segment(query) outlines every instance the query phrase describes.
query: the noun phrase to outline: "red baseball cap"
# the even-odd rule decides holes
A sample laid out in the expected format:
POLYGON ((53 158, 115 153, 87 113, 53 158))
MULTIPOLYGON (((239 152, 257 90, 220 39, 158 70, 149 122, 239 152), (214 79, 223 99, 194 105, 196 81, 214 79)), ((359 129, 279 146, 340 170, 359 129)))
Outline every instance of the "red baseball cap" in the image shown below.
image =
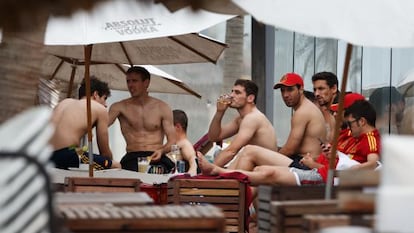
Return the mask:
POLYGON ((282 86, 291 86, 300 85, 302 88, 304 85, 302 77, 295 73, 288 73, 284 75, 283 75, 279 82, 275 84, 273 88, 276 89, 280 88, 282 86))
MULTIPOLYGON (((345 95, 344 100, 344 109, 345 109, 351 106, 355 101, 360 100, 365 100, 365 97, 363 95, 356 93, 349 93, 345 95)), ((337 111, 338 109, 339 104, 332 104, 331 106, 331 110, 333 111, 337 111)))

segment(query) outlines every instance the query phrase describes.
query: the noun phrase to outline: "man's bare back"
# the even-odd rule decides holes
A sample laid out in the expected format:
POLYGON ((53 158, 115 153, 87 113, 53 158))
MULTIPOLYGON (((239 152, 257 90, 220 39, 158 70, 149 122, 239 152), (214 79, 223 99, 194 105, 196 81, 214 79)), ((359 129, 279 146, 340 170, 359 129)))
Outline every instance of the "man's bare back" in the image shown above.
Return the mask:
MULTIPOLYGON (((81 139, 87 132, 86 100, 86 99, 77 100, 73 99, 65 99, 54 109, 54 113, 51 121, 55 124, 55 131, 54 135, 51 140, 51 144, 53 145, 56 150, 64 148, 70 146, 80 146, 81 139)), ((105 107, 95 101, 91 101, 92 124, 94 124, 99 119, 107 120, 103 124, 107 123, 108 117, 103 116, 108 114, 105 107)), ((112 154, 107 152, 102 151, 101 154, 112 157, 112 154)))
MULTIPOLYGON (((79 89, 79 94, 80 100, 72 99, 66 99, 62 101, 55 107, 51 120, 55 127, 55 131, 50 143, 55 150, 52 154, 51 159, 57 168, 67 169, 70 167, 79 167, 79 157, 76 148, 80 146, 82 137, 87 134, 88 127, 87 123, 86 96, 86 84, 83 80, 79 89)), ((119 163, 112 160, 113 156, 109 146, 108 127, 108 114, 106 108, 106 99, 110 94, 110 90, 107 83, 101 81, 95 77, 90 77, 91 101, 91 117, 92 125, 96 131, 96 138, 99 151, 99 154, 93 153, 94 168, 99 169, 117 168, 121 167, 119 163)), ((87 155, 80 158, 83 163, 90 163, 87 155)))

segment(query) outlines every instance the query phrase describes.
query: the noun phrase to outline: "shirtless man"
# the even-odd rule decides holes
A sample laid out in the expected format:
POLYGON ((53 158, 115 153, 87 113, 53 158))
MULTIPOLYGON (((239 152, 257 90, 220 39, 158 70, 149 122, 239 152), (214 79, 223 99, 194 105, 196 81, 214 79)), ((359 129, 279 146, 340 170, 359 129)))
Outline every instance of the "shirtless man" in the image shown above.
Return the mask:
POLYGON ((149 96, 148 89, 150 82, 150 73, 143 67, 135 66, 128 69, 126 76, 126 81, 131 97, 113 104, 110 108, 109 113, 109 126, 118 118, 121 128, 121 130, 126 142, 126 150, 127 152, 121 160, 122 169, 137 171, 138 167, 138 158, 151 156, 151 165, 161 165, 164 169, 164 173, 169 173, 175 165, 165 154, 171 150, 171 146, 176 142, 172 111, 166 103, 158 99, 149 96), (167 141, 164 145, 164 136, 166 136, 167 141))
MULTIPOLYGON (((331 145, 323 144, 319 146, 324 150, 318 156, 316 160, 308 154, 302 158, 301 163, 312 169, 312 171, 294 167, 286 167, 294 161, 285 156, 280 159, 280 163, 276 165, 271 165, 257 166, 251 171, 247 171, 242 169, 234 170, 224 169, 208 162, 199 152, 197 155, 199 164, 202 174, 207 175, 217 175, 221 173, 232 172, 236 171, 247 175, 251 184, 256 186, 265 184, 270 185, 278 184, 281 185, 293 185, 316 184, 326 183, 329 164, 328 156, 330 155, 331 145)), ((346 124, 350 131, 353 137, 357 138, 357 143, 348 156, 359 163, 354 163, 344 169, 375 169, 379 160, 381 140, 378 130, 374 128, 375 122, 375 111, 368 101, 364 100, 358 100, 345 110, 345 116, 346 124)))
POLYGON ((321 151, 320 144, 320 140, 326 140, 326 130, 323 115, 316 105, 306 98, 303 93, 303 81, 301 77, 294 73, 288 73, 283 76, 279 83, 275 84, 274 89, 281 88, 282 97, 286 105, 293 108, 294 112, 291 121, 291 130, 285 145, 277 152, 258 146, 249 145, 245 147, 236 160, 234 168, 252 171, 254 167, 262 165, 285 166, 295 167, 303 169, 310 169, 300 162, 303 156, 309 154, 314 160, 318 157, 321 151))
POLYGON ((326 126, 327 134, 327 141, 330 142, 333 138, 335 127, 335 118, 331 112, 331 106, 338 95, 338 80, 336 75, 330 72, 320 72, 313 75, 312 78, 313 88, 316 101, 324 117, 326 126))
POLYGON ((196 153, 192 144, 188 139, 187 136, 187 131, 188 119, 186 114, 184 111, 176 109, 177 110, 173 110, 173 115, 175 132, 176 132, 177 143, 176 143, 179 147, 183 158, 188 164, 186 172, 193 176, 197 175, 196 153))
POLYGON ((215 159, 214 163, 219 166, 222 167, 234 158, 241 148, 249 144, 256 145, 275 151, 277 150, 277 141, 274 128, 271 123, 261 111, 257 109, 255 105, 258 91, 257 85, 253 82, 249 80, 238 79, 234 84, 231 94, 231 102, 227 103, 217 102, 217 110, 210 124, 208 134, 210 141, 220 141, 226 138, 236 135, 229 146, 219 153, 215 159), (236 109, 240 115, 227 124, 222 126, 221 123, 224 114, 228 107, 236 109))
MULTIPOLYGON (((57 168, 67 169, 70 167, 79 167, 79 158, 75 150, 80 148, 81 139, 87 132, 87 116, 86 107, 85 82, 83 81, 79 89, 79 100, 72 99, 68 98, 62 101, 55 107, 51 120, 55 127, 55 131, 50 143, 55 150, 51 158, 57 168)), ((112 153, 109 147, 108 140, 108 114, 106 108, 106 99, 111 95, 107 83, 101 81, 94 77, 91 77, 91 113, 93 126, 96 126, 96 135, 99 151, 101 155, 94 155, 94 165, 96 169, 111 168, 121 168, 120 164, 116 161, 112 161, 112 153)), ((88 162, 83 160, 87 158, 85 155, 82 162, 88 162)))

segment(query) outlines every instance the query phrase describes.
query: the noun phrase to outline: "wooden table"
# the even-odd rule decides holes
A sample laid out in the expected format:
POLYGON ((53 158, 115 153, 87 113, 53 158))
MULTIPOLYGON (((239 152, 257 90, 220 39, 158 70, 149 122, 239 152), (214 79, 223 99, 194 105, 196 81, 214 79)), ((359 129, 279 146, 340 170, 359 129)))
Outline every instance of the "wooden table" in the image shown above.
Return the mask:
MULTIPOLYGON (((94 177, 99 177, 122 178, 133 178, 140 179, 143 183, 150 184, 158 184, 167 183, 170 178, 173 174, 149 174, 120 169, 110 169, 104 170, 94 171, 94 177)), ((47 168, 48 172, 51 178, 51 182, 55 184, 64 184, 65 177, 88 177, 89 175, 88 171, 76 170, 68 170, 53 168, 47 168)))
POLYGON ((67 205, 103 205, 107 204, 116 205, 144 205, 153 204, 153 199, 149 197, 148 193, 142 192, 119 192, 115 193, 109 192, 105 193, 93 192, 84 192, 86 193, 78 192, 58 192, 54 194, 54 198, 56 206, 67 205))
POLYGON ((109 232, 113 233, 122 232, 140 232, 165 233, 169 232, 182 233, 192 233, 196 232, 209 233, 220 233, 224 232, 225 221, 223 213, 219 208, 210 205, 196 206, 183 206, 179 205, 157 206, 120 206, 122 207, 104 205, 81 208, 75 208, 67 205, 60 207, 58 211, 63 218, 65 223, 71 232, 109 232))

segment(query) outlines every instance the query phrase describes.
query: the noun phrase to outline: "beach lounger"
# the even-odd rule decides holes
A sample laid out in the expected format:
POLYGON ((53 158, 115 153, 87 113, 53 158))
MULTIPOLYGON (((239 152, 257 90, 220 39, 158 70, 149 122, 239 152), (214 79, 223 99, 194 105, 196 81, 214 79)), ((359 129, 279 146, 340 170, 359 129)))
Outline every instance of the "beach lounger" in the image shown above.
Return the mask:
POLYGON ((49 177, 44 168, 48 162, 52 150, 48 143, 50 138, 53 133, 53 127, 49 124, 49 120, 52 110, 47 107, 37 107, 25 111, 12 118, 0 125, 0 168, 1 172, 0 181, 0 232, 4 233, 37 232, 55 232, 52 208, 52 198, 50 190, 50 182, 49 177))
POLYGON ((65 177, 65 192, 139 192, 140 190, 141 181, 139 179, 123 178, 109 178, 87 177, 65 177))
POLYGON ((168 184, 168 197, 169 203, 173 204, 202 205, 211 204, 222 209, 224 213, 226 221, 226 232, 237 232, 244 233, 247 228, 246 223, 247 219, 246 215, 247 211, 246 202, 247 204, 246 189, 248 188, 247 184, 236 179, 218 179, 213 178, 207 179, 205 177, 202 179, 186 178, 172 179, 168 184))
POLYGON ((50 184, 49 178, 44 168, 45 167, 32 157, 22 153, 14 153, 0 152, 0 168, 1 172, 0 181, 0 232, 5 233, 19 233, 23 232, 27 233, 48 232, 55 233, 53 223, 52 198, 49 186, 50 184))

